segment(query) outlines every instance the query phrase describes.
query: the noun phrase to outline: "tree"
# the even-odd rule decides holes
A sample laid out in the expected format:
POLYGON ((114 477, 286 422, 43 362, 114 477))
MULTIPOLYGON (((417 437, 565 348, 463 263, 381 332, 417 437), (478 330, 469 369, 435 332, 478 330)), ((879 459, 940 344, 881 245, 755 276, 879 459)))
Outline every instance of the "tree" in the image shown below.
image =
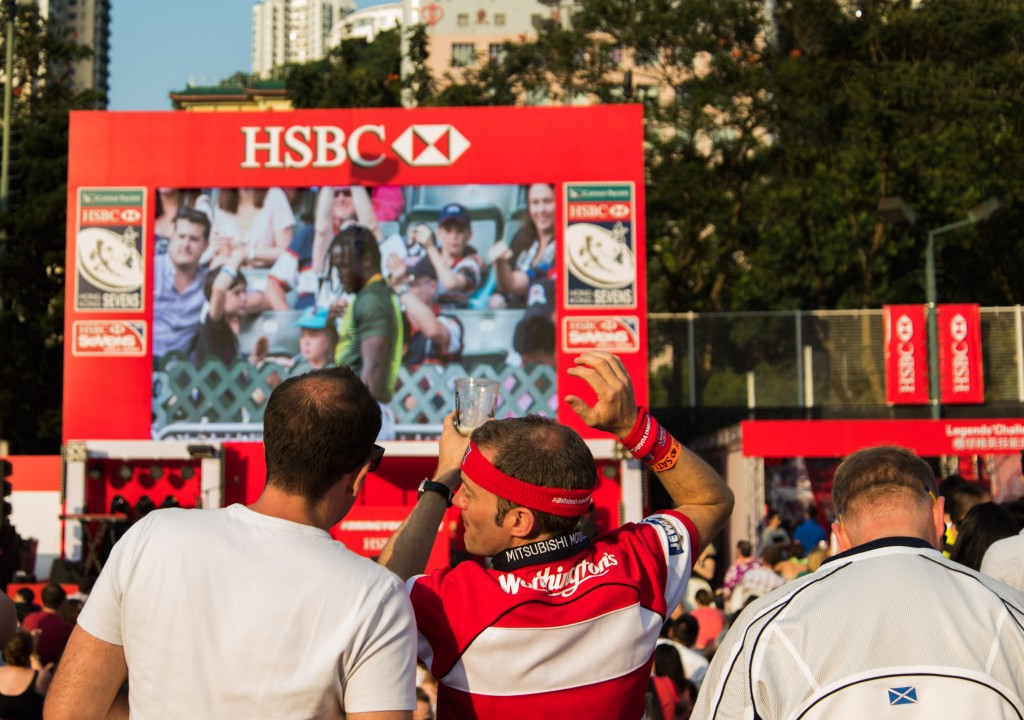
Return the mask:
POLYGON ((15 64, 12 72, 13 104, 10 129, 12 141, 11 188, 8 210, 0 212, 0 279, 0 435, 9 439, 15 453, 55 453, 61 444, 61 418, 63 354, 63 324, 67 186, 68 111, 95 107, 97 92, 77 92, 71 78, 73 62, 89 55, 89 50, 73 41, 58 24, 46 22, 33 5, 19 5, 17 11, 15 64))
POLYGON ((299 109, 322 108, 401 107, 401 30, 397 28, 380 33, 371 43, 361 39, 345 40, 320 60, 289 66, 286 71, 287 90, 294 107, 299 109))

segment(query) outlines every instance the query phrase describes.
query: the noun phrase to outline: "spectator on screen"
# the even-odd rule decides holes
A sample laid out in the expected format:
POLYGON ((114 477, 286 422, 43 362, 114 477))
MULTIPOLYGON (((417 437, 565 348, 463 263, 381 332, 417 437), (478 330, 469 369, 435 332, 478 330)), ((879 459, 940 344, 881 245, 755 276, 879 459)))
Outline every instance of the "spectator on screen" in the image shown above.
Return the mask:
POLYGON ((461 361, 463 330, 462 323, 452 314, 444 313, 436 302, 438 283, 437 273, 429 257, 423 256, 410 270, 403 259, 392 254, 390 258, 391 284, 399 298, 408 328, 405 350, 403 356, 403 365, 414 368, 426 362, 445 364, 461 361))
POLYGON ((470 243, 472 237, 471 214, 463 205, 451 203, 441 209, 436 235, 426 224, 415 225, 409 232, 409 243, 421 248, 433 265, 438 281, 437 301, 445 308, 466 308, 471 295, 482 286, 486 272, 485 260, 470 243))
POLYGON ((296 324, 300 329, 299 347, 301 352, 293 359, 293 365, 288 376, 303 374, 332 365, 337 338, 333 324, 328 322, 328 310, 320 308, 310 307, 305 309, 296 324))
POLYGON ((553 271, 555 262, 555 197, 553 184, 536 183, 527 187, 527 217, 510 244, 496 242, 489 252, 489 259, 496 274, 497 290, 493 305, 497 307, 521 307, 526 303, 528 290, 532 282, 550 276, 553 271))
POLYGON ((219 194, 211 235, 211 246, 210 255, 229 257, 237 247, 243 250, 245 264, 255 267, 270 267, 285 250, 291 241, 295 217, 287 196, 280 187, 266 188, 252 188, 222 189, 219 194))
POLYGON ((170 352, 187 353, 192 345, 201 322, 201 312, 206 299, 203 288, 207 270, 200 266, 200 259, 209 246, 211 224, 207 215, 198 210, 186 208, 180 211, 174 222, 174 229, 167 253, 156 256, 154 260, 154 286, 153 353, 155 363, 170 352))

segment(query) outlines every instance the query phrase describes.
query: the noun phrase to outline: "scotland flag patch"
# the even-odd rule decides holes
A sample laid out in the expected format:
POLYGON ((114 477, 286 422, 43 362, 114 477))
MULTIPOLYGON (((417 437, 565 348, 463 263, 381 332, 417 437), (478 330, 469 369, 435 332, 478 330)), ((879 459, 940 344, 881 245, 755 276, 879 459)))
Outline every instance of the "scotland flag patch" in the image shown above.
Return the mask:
POLYGON ((889 704, 892 706, 900 705, 915 704, 918 702, 916 694, 916 687, 906 687, 892 688, 888 689, 889 704))

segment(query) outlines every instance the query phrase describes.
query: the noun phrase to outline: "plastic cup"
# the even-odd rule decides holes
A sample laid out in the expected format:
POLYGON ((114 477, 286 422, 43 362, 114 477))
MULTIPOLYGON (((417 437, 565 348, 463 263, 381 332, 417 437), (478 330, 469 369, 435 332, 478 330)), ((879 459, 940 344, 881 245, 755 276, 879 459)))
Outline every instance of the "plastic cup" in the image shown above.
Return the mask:
POLYGON ((455 379, 455 405, 456 411, 455 426, 457 431, 465 437, 469 437, 474 429, 482 425, 488 420, 495 417, 500 387, 500 383, 495 380, 468 377, 455 379))

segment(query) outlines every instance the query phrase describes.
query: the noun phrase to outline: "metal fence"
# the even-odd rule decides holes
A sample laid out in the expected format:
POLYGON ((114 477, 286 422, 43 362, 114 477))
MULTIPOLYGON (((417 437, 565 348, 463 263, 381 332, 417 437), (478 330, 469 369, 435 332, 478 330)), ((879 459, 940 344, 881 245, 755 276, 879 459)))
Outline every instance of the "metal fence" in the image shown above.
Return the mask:
MULTIPOLYGON (((651 314, 648 322, 651 406, 685 408, 745 407, 752 408, 810 408, 829 411, 863 413, 885 405, 885 367, 882 310, 719 313, 651 314)), ((1024 401, 1024 366, 1022 362, 1022 306, 981 308, 981 321, 986 405, 1021 405, 1024 401)))

